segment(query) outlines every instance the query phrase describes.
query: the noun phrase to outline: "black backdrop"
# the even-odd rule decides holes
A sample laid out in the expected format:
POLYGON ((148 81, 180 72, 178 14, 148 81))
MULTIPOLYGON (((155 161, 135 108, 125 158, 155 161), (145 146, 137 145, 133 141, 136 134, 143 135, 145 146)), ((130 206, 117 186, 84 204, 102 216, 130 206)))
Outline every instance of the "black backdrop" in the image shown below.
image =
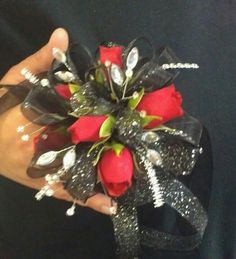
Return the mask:
POLYGON ((194 72, 183 71, 176 81, 177 87, 184 96, 184 108, 191 114, 200 119, 210 132, 213 147, 214 161, 214 172, 209 214, 209 222, 201 249, 206 258, 213 259, 221 259, 236 258, 236 212, 235 208, 236 200, 236 188, 235 165, 236 145, 235 136, 236 126, 235 105, 236 93, 234 80, 235 74, 236 42, 236 0, 211 1, 207 0, 188 0, 183 1, 159 0, 101 0, 93 1, 71 0, 9 1, 0 0, 0 77, 4 74, 9 67, 35 51, 48 40, 50 34, 54 28, 61 26, 68 29, 72 41, 79 41, 85 44, 92 50, 101 42, 105 40, 113 40, 124 44, 140 35, 144 35, 152 39, 156 47, 167 43, 183 61, 194 62, 200 64, 200 69, 194 72))

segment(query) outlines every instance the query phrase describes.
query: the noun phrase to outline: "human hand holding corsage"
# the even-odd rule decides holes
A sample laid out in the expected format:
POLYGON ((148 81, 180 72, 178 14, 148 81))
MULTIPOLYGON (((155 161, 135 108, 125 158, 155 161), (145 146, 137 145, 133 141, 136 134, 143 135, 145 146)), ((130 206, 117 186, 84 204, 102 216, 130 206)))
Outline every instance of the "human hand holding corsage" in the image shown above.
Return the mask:
MULTIPOLYGON (((32 123, 23 116, 21 109, 21 103, 0 115, 0 165, 0 170, 1 174, 10 179, 19 183, 35 189, 41 189, 46 183, 45 178, 33 179, 26 174, 27 169, 34 153, 34 139, 40 132, 42 127, 34 123, 32 123), (31 134, 29 141, 22 141, 21 137, 17 131, 17 128, 21 125, 27 125, 24 132, 31 134)), ((52 49, 56 47, 66 51, 68 47, 68 37, 67 32, 63 29, 56 29, 52 35, 48 43, 44 47, 34 54, 11 68, 1 80, 0 85, 9 85, 9 90, 15 86, 13 85, 19 85, 26 79, 21 75, 21 70, 26 67, 35 74, 39 74, 43 72, 48 71, 54 58, 52 54, 52 49)), ((103 194, 99 193, 86 201, 86 203, 78 200, 76 202, 82 206, 87 206, 102 213, 109 214, 114 211, 115 204, 111 204, 111 199, 103 194)), ((65 191, 61 183, 58 183, 53 187, 54 191, 53 197, 68 201, 73 201, 72 197, 65 191)), ((6 88, 1 88, 0 96, 6 92, 6 88)), ((0 103, 1 109, 3 109, 4 104, 0 103)))
POLYGON ((3 155, 8 146, 9 155, 1 158, 1 171, 5 172, 6 177, 39 190, 35 196, 38 201, 48 195, 74 202, 65 214, 69 216, 73 215, 77 204, 111 215, 117 244, 117 254, 124 258, 133 258, 138 256, 141 244, 159 249, 182 250, 189 250, 194 248, 200 243, 207 221, 206 213, 195 195, 177 178, 191 173, 202 150, 199 145, 202 132, 202 124, 183 110, 181 94, 177 91, 173 82, 180 69, 197 69, 198 65, 194 63, 182 63, 167 46, 154 51, 148 40, 142 37, 134 40, 126 47, 110 42, 100 45, 94 58, 86 48, 80 45, 67 49, 68 39, 66 32, 59 28, 52 36, 48 44, 37 53, 16 66, 0 82, 13 96, 17 96, 23 103, 1 114, 0 136, 2 145, 0 151, 3 155), (157 208, 166 204, 176 210, 194 229, 192 235, 183 237, 161 232, 139 224, 138 220, 137 207, 151 202, 157 208), (20 96, 18 92, 19 86, 12 88, 7 84, 20 84, 23 80, 21 75, 25 78, 20 96), (7 137, 3 137, 8 132, 7 137))

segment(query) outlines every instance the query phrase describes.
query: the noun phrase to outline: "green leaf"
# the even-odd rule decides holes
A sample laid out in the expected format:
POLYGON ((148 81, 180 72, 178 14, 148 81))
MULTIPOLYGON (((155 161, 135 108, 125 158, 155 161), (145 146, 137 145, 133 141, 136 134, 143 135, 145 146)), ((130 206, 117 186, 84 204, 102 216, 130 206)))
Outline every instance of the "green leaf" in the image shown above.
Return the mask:
POLYGON ((98 68, 97 70, 96 68, 95 77, 96 81, 101 84, 103 84, 105 80, 104 78, 104 74, 102 70, 103 69, 98 68))
POLYGON ((68 112, 68 115, 78 118, 81 116, 88 114, 92 112, 92 108, 88 107, 85 107, 78 109, 78 111, 76 111, 68 112))
POLYGON ((141 100, 144 94, 144 89, 143 87, 139 93, 138 91, 138 94, 136 98, 135 99, 133 98, 128 101, 128 107, 132 109, 132 110, 135 109, 141 100))
POLYGON ((69 89, 72 95, 77 92, 78 92, 80 86, 75 84, 69 84, 69 89))
POLYGON ((134 176, 136 179, 140 177, 141 174, 142 176, 143 171, 141 169, 136 156, 133 152, 132 154, 133 160, 134 165, 136 170, 134 170, 134 176))
POLYGON ((68 126, 63 125, 59 127, 54 131, 57 132, 60 134, 64 135, 68 135, 69 134, 67 130, 68 128, 68 126))
POLYGON ((98 147, 100 145, 105 143, 110 137, 110 136, 106 138, 101 140, 102 141, 95 142, 89 150, 88 153, 88 155, 90 155, 92 151, 98 147))
POLYGON ((68 115, 73 117, 78 118, 81 116, 76 113, 72 112, 68 112, 68 115))
POLYGON ((113 141, 111 144, 111 148, 115 151, 116 155, 119 156, 124 147, 125 146, 121 144, 113 141))
POLYGON ((113 116, 109 115, 108 117, 103 123, 100 129, 99 133, 99 137, 107 137, 111 135, 111 132, 115 122, 115 118, 113 116))
POLYGON ((96 166, 99 161, 103 151, 108 148, 105 146, 103 146, 99 151, 96 157, 93 161, 92 163, 94 167, 95 166, 96 166))
MULTIPOLYGON (((103 152, 103 151, 107 150, 112 149, 114 150, 117 156, 119 156, 124 147, 125 146, 121 144, 113 141, 111 144, 107 143, 102 147, 101 148, 98 153, 96 157, 93 161, 93 165, 96 166, 96 165, 99 161, 103 152)), ((88 154, 92 151, 91 149, 93 148, 94 150, 93 146, 89 151, 88 154)), ((103 143, 109 139, 108 137, 103 143)), ((103 144, 100 142, 98 143, 96 144, 103 144)))
POLYGON ((143 127, 147 126, 151 121, 156 120, 160 120, 163 118, 159 116, 148 115, 146 116, 142 118, 141 117, 141 122, 143 127))

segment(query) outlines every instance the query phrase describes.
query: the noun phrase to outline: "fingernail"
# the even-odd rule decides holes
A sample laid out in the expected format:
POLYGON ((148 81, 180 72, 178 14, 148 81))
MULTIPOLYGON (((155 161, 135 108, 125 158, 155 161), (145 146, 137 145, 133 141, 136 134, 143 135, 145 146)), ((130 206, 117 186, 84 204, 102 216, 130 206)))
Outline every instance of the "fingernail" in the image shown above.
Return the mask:
POLYGON ((110 215, 115 215, 117 211, 117 206, 114 206, 110 207, 110 215))
POLYGON ((101 207, 101 212, 108 215, 112 215, 116 214, 117 208, 116 206, 109 207, 104 205, 104 206, 101 207))
POLYGON ((54 47, 60 48, 61 50, 66 51, 66 50, 68 46, 69 37, 67 32, 66 30, 62 28, 55 29, 51 36, 48 43, 49 44, 54 47))

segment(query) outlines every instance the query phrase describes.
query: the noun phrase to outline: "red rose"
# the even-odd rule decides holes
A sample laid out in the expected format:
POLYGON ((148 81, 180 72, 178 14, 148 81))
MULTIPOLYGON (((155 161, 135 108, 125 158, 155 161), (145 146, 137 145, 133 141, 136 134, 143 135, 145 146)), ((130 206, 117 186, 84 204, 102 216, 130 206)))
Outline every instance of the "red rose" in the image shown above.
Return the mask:
POLYGON ((72 95, 68 85, 64 84, 66 85, 62 84, 60 84, 55 87, 55 91, 62 97, 67 100, 69 100, 70 99, 72 95))
POLYGON ((126 190, 132 185, 133 167, 133 161, 131 153, 128 149, 123 147, 123 149, 117 154, 116 150, 111 149, 107 151, 105 151, 100 160, 98 165, 98 169, 100 176, 101 180, 103 184, 107 190, 110 196, 117 197, 125 193, 126 190))
POLYGON ((54 128, 55 127, 47 128, 45 126, 45 128, 39 135, 34 138, 34 149, 36 153, 40 153, 38 152, 44 153, 51 150, 59 150, 61 149, 70 143, 70 138, 69 134, 65 131, 65 132, 62 130, 54 128))
POLYGON ((101 64, 105 64, 106 61, 110 61, 113 64, 115 64, 121 67, 123 66, 122 55, 122 47, 117 46, 108 48, 110 47, 99 46, 100 54, 100 60, 101 64))
POLYGON ((100 135, 99 137, 99 132, 101 127, 103 123, 108 117, 109 116, 81 116, 77 121, 68 128, 69 133, 70 131, 72 141, 74 144, 78 144, 80 142, 95 142, 101 139, 100 135))
POLYGON ((173 84, 169 86, 144 95, 136 108, 139 111, 145 111, 147 115, 159 116, 162 118, 160 119, 155 119, 150 122, 146 127, 147 128, 153 128, 158 126, 168 121, 178 117, 182 116, 184 112, 181 106, 182 102, 182 98, 181 94, 177 91, 176 90, 174 85, 173 84))

